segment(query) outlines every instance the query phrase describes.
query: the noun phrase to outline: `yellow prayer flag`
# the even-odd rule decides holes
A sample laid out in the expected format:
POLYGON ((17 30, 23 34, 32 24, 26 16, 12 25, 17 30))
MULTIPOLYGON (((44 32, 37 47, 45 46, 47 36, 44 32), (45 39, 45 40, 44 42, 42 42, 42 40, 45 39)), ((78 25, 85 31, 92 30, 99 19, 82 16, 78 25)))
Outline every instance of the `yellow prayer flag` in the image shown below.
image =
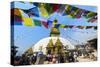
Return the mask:
POLYGON ((23 17, 23 22, 25 26, 34 26, 34 23, 32 18, 29 18, 23 17))
POLYGON ((44 4, 41 4, 40 7, 39 6, 41 16, 46 17, 48 17, 48 13, 46 9, 44 8, 44 4))

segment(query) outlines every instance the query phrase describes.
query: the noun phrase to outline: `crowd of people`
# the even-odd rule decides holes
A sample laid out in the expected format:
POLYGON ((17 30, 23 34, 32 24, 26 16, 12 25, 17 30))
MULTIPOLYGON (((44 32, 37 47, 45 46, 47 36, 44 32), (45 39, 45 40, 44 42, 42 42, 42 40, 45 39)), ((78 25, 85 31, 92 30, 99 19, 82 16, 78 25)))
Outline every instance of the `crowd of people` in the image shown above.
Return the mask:
MULTIPOLYGON (((78 59, 77 59, 79 55, 78 54, 77 52, 72 52, 74 53, 70 53, 65 57, 61 54, 57 56, 57 55, 50 54, 46 55, 42 54, 36 54, 38 55, 34 54, 30 56, 26 56, 24 53, 22 56, 15 56, 14 61, 14 65, 25 65, 38 64, 52 64, 61 63, 65 63, 78 62, 78 59)), ((94 57, 94 55, 90 55, 90 58, 93 59, 94 57)))
POLYGON ((24 54, 21 56, 16 56, 14 57, 14 61, 11 62, 14 62, 14 65, 25 65, 38 64, 51 64, 60 63, 71 62, 75 62, 76 58, 75 60, 75 57, 70 54, 68 54, 70 55, 66 57, 66 61, 63 55, 61 53, 59 56, 51 54, 45 55, 41 53, 42 54, 37 53, 39 54, 35 54, 28 56, 24 54))
MULTIPOLYGON (((80 55, 78 52, 69 52, 68 55, 65 56, 62 54, 57 55, 53 54, 49 54, 45 55, 41 52, 38 52, 36 55, 36 53, 32 55, 27 55, 23 54, 22 56, 15 56, 14 59, 14 65, 26 65, 39 64, 50 64, 63 63, 68 63, 75 62, 79 62, 78 57, 84 55, 85 58, 87 56, 90 57, 90 59, 94 59, 95 56, 92 54, 87 54, 89 55, 83 54, 80 55)), ((95 60, 96 60, 96 59, 95 58, 95 60)))

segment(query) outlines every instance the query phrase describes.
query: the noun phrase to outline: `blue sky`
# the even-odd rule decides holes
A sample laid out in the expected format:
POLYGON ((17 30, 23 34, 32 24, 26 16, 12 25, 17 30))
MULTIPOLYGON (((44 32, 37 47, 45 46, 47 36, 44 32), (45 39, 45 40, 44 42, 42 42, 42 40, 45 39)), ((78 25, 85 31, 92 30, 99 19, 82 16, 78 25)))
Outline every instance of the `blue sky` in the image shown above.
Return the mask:
MULTIPOLYGON (((19 51, 18 55, 19 54, 20 54, 26 50, 28 48, 32 46, 36 43, 43 38, 48 37, 49 37, 50 29, 46 29, 46 28, 42 26, 42 27, 37 26, 33 27, 25 26, 16 26, 15 24, 14 28, 15 32, 14 30, 14 41, 15 45, 19 47, 18 49, 19 51)), ((64 29, 60 29, 61 34, 60 36, 65 38, 69 40, 73 45, 80 44, 84 43, 85 42, 89 39, 96 38, 97 36, 96 30, 92 29, 78 29, 76 28, 70 29, 69 28, 65 30, 64 29)), ((62 16, 59 14, 55 12, 56 13, 54 13, 50 16, 50 20, 54 20, 55 18, 59 21, 57 22, 62 24, 69 25, 76 25, 89 26, 87 25, 91 26, 89 25, 95 26, 98 24, 96 23, 89 23, 88 24, 87 19, 83 18, 78 19, 74 19, 67 16, 62 16)), ((27 9, 34 7, 35 7, 35 6, 29 3, 24 3, 26 4, 17 2, 16 1, 15 6, 16 8, 27 9)), ((77 7, 88 10, 95 12, 97 12, 97 8, 94 6, 84 6, 74 5, 77 7)), ((38 18, 36 19, 45 19, 47 18, 40 17, 38 18)), ((23 14, 26 16, 28 15, 23 14)), ((33 18, 35 18, 34 16, 33 18)))

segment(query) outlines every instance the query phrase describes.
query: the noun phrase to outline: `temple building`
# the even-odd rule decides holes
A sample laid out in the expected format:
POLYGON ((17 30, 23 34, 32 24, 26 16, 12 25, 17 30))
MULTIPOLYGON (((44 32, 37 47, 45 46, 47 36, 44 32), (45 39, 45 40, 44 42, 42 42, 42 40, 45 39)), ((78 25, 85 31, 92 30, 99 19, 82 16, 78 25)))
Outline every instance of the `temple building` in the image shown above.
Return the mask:
MULTIPOLYGON (((71 49, 75 49, 75 46, 70 43, 71 42, 66 39, 61 37, 60 36, 60 32, 58 28, 54 27, 51 28, 50 36, 42 39, 35 44, 31 47, 34 53, 41 51, 44 52, 42 53, 46 55, 49 54, 59 54, 63 53, 65 49, 63 48, 68 47, 66 49, 70 50, 71 49)), ((57 22, 56 19, 54 24, 58 23, 57 22)))

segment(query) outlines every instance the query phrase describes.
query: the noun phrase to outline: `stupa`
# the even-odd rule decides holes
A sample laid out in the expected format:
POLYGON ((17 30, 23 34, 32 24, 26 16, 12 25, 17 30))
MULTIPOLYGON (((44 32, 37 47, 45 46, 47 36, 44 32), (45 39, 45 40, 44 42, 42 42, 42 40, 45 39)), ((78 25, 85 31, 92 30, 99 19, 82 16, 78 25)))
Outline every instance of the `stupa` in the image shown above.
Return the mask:
MULTIPOLYGON (((60 37, 60 32, 58 28, 52 27, 51 29, 50 36, 46 38, 41 39, 41 40, 34 45, 32 47, 33 52, 36 52, 41 51, 45 54, 47 54, 51 53, 49 54, 54 53, 54 54, 61 53, 63 51, 64 47, 68 46, 67 47, 67 49, 75 49, 74 45, 71 44, 67 39, 60 37)), ((57 22, 57 20, 54 20, 54 24, 58 23, 57 22)))

